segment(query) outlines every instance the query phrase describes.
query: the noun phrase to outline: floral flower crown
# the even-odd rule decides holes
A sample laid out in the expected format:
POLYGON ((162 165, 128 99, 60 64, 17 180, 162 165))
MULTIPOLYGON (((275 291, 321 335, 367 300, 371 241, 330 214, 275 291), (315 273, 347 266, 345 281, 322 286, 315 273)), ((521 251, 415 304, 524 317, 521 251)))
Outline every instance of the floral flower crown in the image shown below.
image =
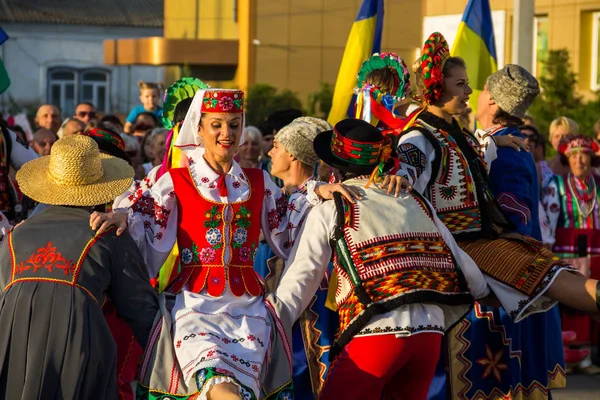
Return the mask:
POLYGON ((600 150, 600 146, 594 139, 582 135, 578 135, 567 139, 562 141, 561 142, 558 148, 558 152, 567 156, 573 153, 580 152, 585 152, 596 153, 600 150))
POLYGON ((209 89, 205 91, 201 111, 204 113, 243 113, 244 109, 244 92, 236 89, 209 89))
POLYGON ((438 100, 441 96, 444 88, 444 84, 443 69, 447 60, 450 56, 448 44, 442 34, 438 32, 433 32, 425 42, 422 51, 422 55, 420 61, 420 71, 423 77, 423 97, 427 104, 431 104, 438 100))
POLYGON ((403 60, 394 53, 376 53, 363 63, 359 72, 357 80, 357 86, 354 91, 356 95, 365 90, 370 91, 375 99, 379 99, 383 96, 390 95, 395 102, 403 100, 410 94, 410 83, 409 81, 410 75, 407 67, 403 60), (389 67, 395 73, 396 77, 396 83, 391 93, 384 92, 376 86, 366 82, 368 75, 374 71, 389 67))

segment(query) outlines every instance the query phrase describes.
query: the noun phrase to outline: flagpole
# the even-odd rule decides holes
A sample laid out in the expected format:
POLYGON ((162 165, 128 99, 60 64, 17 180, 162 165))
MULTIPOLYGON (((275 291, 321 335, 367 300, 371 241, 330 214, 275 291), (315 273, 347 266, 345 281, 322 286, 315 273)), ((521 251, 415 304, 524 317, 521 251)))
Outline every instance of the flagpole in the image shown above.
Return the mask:
POLYGON ((513 36, 512 41, 512 63, 517 64, 532 72, 533 54, 533 29, 535 13, 535 0, 514 0, 513 36))

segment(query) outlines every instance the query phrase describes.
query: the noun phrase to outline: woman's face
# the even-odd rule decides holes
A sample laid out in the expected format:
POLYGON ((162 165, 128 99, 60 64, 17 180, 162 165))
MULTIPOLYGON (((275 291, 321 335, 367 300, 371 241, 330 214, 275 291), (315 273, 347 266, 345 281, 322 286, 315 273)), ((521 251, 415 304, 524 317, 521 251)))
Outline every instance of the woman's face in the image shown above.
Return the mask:
POLYGON ((575 152, 568 156, 568 160, 571 173, 578 178, 585 178, 591 175, 592 171, 591 165, 592 163, 592 155, 588 152, 575 152))
POLYGON ((154 157, 154 164, 157 165, 161 163, 164 157, 166 150, 165 146, 166 142, 166 134, 158 134, 154 139, 152 145, 152 149, 154 157))
POLYGON ((444 78, 444 89, 442 95, 435 105, 443 109, 447 113, 451 115, 459 115, 465 113, 468 106, 469 96, 473 92, 469 85, 467 73, 466 69, 460 66, 453 66, 450 70, 449 75, 444 78))
POLYGON ((254 162, 258 162, 259 159, 262 152, 262 148, 263 144, 262 142, 253 138, 246 137, 246 141, 241 152, 242 157, 246 160, 254 162))
POLYGON ((561 140, 570 134, 569 127, 567 126, 558 126, 552 134, 550 140, 552 145, 555 150, 557 150, 561 140))
POLYGON ((203 139, 204 145, 206 152, 219 159, 228 161, 232 160, 238 148, 242 133, 242 113, 229 114, 211 113, 204 113, 202 117, 198 132, 199 136, 203 139))

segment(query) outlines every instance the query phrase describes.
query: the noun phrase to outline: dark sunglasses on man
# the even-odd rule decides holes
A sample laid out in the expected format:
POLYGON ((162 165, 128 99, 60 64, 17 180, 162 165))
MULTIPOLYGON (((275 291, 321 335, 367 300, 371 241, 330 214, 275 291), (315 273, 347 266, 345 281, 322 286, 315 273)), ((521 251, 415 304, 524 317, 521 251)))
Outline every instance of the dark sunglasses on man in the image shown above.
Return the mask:
POLYGON ((97 116, 97 113, 93 111, 88 111, 90 112, 84 111, 79 111, 81 112, 77 112, 77 116, 81 118, 88 116, 93 119, 94 118, 97 116))

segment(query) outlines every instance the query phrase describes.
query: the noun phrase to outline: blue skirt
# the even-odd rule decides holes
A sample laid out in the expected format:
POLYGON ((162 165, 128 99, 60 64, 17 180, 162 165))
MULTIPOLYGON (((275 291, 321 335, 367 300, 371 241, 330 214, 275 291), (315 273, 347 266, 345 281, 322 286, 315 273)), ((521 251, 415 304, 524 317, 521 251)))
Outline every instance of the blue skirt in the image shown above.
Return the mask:
POLYGON ((476 397, 482 399, 510 398, 523 400, 530 399, 551 398, 550 390, 566 387, 566 380, 560 317, 557 306, 546 312, 533 315, 516 324, 510 318, 503 309, 496 309, 478 305, 471 313, 447 334, 434 379, 431 385, 428 398, 433 400, 471 399, 476 397))

